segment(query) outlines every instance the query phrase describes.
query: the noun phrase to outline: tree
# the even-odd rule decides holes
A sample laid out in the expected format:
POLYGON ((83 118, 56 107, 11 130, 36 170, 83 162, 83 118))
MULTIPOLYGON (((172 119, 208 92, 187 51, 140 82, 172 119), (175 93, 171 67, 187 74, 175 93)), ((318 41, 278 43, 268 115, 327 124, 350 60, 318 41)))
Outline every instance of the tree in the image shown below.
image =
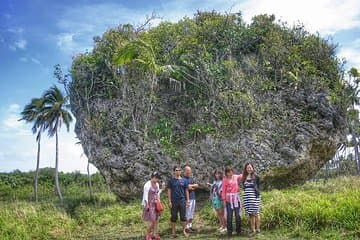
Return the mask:
POLYGON ((34 193, 35 201, 38 202, 38 179, 39 173, 40 153, 40 149, 41 133, 45 130, 44 128, 45 126, 43 114, 42 112, 44 107, 44 99, 40 98, 33 98, 30 103, 26 105, 21 113, 22 117, 20 120, 25 120, 26 122, 33 123, 33 125, 32 130, 33 134, 38 134, 36 135, 37 149, 37 157, 36 170, 34 180, 34 193))
POLYGON ((356 166, 357 174, 360 175, 360 171, 359 148, 359 143, 358 138, 360 130, 359 111, 354 106, 359 105, 360 101, 359 96, 358 96, 360 91, 359 86, 359 84, 360 74, 356 68, 351 68, 349 72, 348 73, 350 78, 350 82, 349 84, 352 88, 352 90, 349 95, 348 97, 351 104, 352 108, 348 110, 348 117, 349 131, 351 135, 352 139, 352 144, 354 148, 354 157, 356 164, 356 166))
POLYGON ((69 127, 72 120, 72 114, 67 110, 71 107, 68 103, 68 96, 64 96, 60 89, 55 85, 46 91, 43 95, 44 102, 43 115, 48 133, 49 136, 52 137, 55 135, 56 139, 56 151, 55 174, 55 182, 56 192, 60 200, 62 200, 62 196, 59 185, 58 174, 59 156, 58 158, 59 153, 58 140, 58 134, 63 122, 67 128, 67 131, 69 131, 69 127))

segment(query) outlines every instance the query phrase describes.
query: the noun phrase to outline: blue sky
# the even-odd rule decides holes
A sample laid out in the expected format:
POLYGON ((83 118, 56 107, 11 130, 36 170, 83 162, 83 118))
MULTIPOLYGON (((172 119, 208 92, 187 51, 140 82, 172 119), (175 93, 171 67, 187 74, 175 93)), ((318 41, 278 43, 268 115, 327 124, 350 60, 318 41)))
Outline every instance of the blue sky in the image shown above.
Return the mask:
MULTIPOLYGON (((91 49, 93 36, 101 36, 104 31, 121 23, 141 24, 147 16, 154 11, 164 20, 175 21, 185 16, 191 16, 198 10, 210 10, 214 9, 223 12, 234 12, 241 11, 245 20, 249 22, 254 15, 264 13, 274 13, 278 18, 291 24, 295 22, 302 22, 310 32, 319 32, 322 37, 331 38, 333 42, 338 43, 338 56, 347 59, 347 67, 354 66, 360 69, 360 1, 356 0, 311 0, 294 1, 282 0, 244 0, 240 1, 228 0, 160 0, 152 1, 148 0, 116 1, 79 0, 75 1, 65 0, 61 1, 49 0, 0 0, 0 87, 1 91, 0 102, 0 172, 18 169, 24 171, 35 168, 36 150, 36 144, 30 130, 30 125, 16 121, 20 118, 19 113, 25 105, 31 98, 39 96, 56 81, 53 77, 53 66, 59 62, 67 72, 71 64, 72 56, 91 49)), ((77 140, 72 128, 68 134, 63 128, 60 135, 60 170, 68 172, 77 170, 85 173, 87 160, 83 153, 81 146, 75 144, 77 140)), ((41 167, 54 166, 54 141, 44 138, 41 159, 41 167)))

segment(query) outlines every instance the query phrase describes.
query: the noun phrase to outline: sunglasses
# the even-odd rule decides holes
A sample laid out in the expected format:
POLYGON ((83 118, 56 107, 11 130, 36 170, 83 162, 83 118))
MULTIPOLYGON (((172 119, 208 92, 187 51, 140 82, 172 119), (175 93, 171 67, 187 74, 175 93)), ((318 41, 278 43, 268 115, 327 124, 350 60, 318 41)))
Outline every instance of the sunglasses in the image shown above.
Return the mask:
POLYGON ((175 169, 175 171, 181 171, 181 169, 175 169))

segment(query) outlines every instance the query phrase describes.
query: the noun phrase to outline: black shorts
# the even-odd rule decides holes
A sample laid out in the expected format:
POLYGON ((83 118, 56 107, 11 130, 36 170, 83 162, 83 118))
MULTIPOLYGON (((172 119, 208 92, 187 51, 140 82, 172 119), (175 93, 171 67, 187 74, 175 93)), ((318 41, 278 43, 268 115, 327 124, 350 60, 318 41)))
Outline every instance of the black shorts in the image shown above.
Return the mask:
POLYGON ((171 215, 171 222, 176 222, 178 217, 178 211, 180 214, 180 220, 181 222, 185 222, 186 220, 186 202, 184 201, 180 201, 182 202, 172 202, 171 215))

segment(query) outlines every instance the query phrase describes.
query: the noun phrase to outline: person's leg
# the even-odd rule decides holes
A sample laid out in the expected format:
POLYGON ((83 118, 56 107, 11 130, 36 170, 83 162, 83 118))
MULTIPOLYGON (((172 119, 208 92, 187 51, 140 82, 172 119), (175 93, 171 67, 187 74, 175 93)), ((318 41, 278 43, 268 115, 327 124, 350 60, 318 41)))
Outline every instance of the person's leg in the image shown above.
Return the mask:
POLYGON ((221 218, 220 209, 215 209, 219 223, 221 229, 222 226, 222 222, 221 218))
POLYGON ((259 213, 256 217, 255 215, 255 223, 256 231, 259 232, 260 232, 260 217, 259 213))
POLYGON ((222 228, 226 228, 226 220, 224 216, 224 208, 220 208, 219 211, 219 216, 220 224, 222 228))
POLYGON ((255 216, 251 215, 249 217, 250 221, 250 225, 251 231, 253 234, 255 231, 255 216))
POLYGON ((236 226, 236 230, 237 234, 240 234, 241 232, 241 223, 240 210, 241 212, 240 207, 234 207, 235 215, 236 226))
POLYGON ((147 240, 150 236, 151 239, 151 233, 154 227, 154 222, 152 221, 150 221, 148 226, 147 229, 146 234, 146 238, 147 240))
POLYGON ((230 203, 226 203, 227 217, 227 231, 228 235, 232 235, 233 228, 232 224, 233 208, 232 210, 231 205, 230 203))
POLYGON ((172 203, 171 214, 171 223, 172 235, 175 235, 176 233, 175 225, 176 225, 177 218, 179 207, 179 206, 176 202, 172 203))
POLYGON ((188 229, 190 231, 194 230, 192 228, 192 222, 195 210, 195 204, 196 204, 195 200, 190 200, 190 204, 188 208, 186 208, 186 218, 187 222, 186 229, 188 229))
POLYGON ((158 235, 158 219, 154 222, 153 229, 153 236, 158 235))
POLYGON ((185 236, 187 237, 188 235, 186 231, 186 203, 185 201, 184 201, 179 204, 180 214, 180 218, 182 225, 184 237, 185 236))

